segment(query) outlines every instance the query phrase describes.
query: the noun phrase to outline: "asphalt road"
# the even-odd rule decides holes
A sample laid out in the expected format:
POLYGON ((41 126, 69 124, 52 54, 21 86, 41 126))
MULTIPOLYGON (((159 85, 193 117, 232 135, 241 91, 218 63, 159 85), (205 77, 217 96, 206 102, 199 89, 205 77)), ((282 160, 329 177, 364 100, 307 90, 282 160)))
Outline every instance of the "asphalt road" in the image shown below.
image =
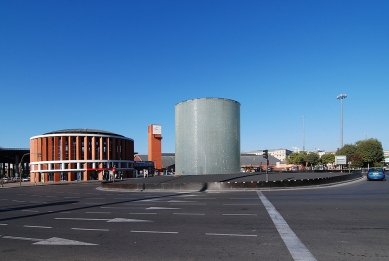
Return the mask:
POLYGON ((358 181, 333 187, 296 190, 256 191, 232 191, 178 192, 130 192, 98 190, 98 183, 90 183, 4 188, 0 189, 0 260, 191 260, 389 260, 388 236, 389 232, 389 182, 368 182, 363 179, 358 181))

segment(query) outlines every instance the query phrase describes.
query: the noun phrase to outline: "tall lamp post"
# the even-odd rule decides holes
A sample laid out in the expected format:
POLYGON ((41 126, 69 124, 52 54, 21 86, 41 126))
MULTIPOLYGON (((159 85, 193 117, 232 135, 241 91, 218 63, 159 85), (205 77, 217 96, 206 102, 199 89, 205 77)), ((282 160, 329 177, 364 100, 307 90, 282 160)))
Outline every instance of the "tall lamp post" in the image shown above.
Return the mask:
POLYGON ((302 132, 303 136, 303 151, 305 151, 305 133, 304 118, 306 117, 302 116, 302 130, 303 134, 302 132))
POLYGON ((343 146, 343 107, 342 103, 343 99, 344 99, 348 96, 345 94, 341 94, 337 96, 337 99, 341 100, 340 101, 340 150, 343 146))

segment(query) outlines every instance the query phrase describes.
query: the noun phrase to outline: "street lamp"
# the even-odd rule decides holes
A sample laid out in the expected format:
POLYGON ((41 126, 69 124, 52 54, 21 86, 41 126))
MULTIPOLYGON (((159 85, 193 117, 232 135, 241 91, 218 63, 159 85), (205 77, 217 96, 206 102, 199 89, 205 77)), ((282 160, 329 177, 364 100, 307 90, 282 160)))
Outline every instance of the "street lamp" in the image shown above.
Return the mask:
POLYGON ((19 170, 20 174, 19 172, 20 180, 20 185, 21 187, 22 178, 23 164, 23 160, 25 156, 32 154, 37 154, 38 159, 40 156, 41 158, 41 153, 39 152, 35 153, 25 153, 22 157, 18 166, 19 168, 19 170))
POLYGON ((302 127, 303 141, 303 151, 305 151, 305 133, 304 118, 306 117, 302 116, 302 127))
POLYGON ((23 162, 23 158, 27 155, 30 155, 30 153, 25 153, 22 157, 19 164, 19 177, 20 181, 18 182, 20 182, 20 186, 21 186, 22 178, 22 170, 23 170, 22 166, 23 162))
POLYGON ((342 103, 343 99, 344 99, 348 96, 345 94, 341 94, 337 96, 337 100, 338 98, 340 101, 340 148, 344 147, 343 146, 343 108, 342 103))

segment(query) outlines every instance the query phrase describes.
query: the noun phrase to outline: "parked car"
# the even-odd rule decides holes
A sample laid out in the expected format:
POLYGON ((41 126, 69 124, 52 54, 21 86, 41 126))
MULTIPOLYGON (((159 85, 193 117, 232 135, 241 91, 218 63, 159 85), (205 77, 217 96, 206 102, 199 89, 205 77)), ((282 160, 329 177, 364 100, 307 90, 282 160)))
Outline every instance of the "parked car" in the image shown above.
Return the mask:
POLYGON ((21 179, 23 180, 21 181, 25 182, 30 181, 30 177, 26 177, 21 179))
POLYGON ((368 181, 373 180, 386 180, 386 177, 384 168, 380 167, 371 167, 373 168, 369 168, 367 172, 367 179, 368 181))

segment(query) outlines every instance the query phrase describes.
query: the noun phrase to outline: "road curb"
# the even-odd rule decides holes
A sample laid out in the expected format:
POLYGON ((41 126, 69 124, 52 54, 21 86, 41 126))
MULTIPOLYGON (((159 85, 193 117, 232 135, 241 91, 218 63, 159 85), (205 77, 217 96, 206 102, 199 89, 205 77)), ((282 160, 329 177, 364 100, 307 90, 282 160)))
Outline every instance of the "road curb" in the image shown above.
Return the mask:
POLYGON ((109 181, 101 182, 101 188, 106 189, 113 189, 134 190, 139 191, 156 190, 160 191, 165 190, 186 191, 191 190, 199 191, 212 190, 246 190, 250 189, 257 190, 290 188, 320 186, 325 186, 337 184, 352 181, 363 177, 363 173, 352 173, 346 175, 330 177, 326 177, 307 179, 290 179, 274 181, 262 181, 240 182, 204 182, 182 183, 123 183, 115 181, 116 182, 109 181))

